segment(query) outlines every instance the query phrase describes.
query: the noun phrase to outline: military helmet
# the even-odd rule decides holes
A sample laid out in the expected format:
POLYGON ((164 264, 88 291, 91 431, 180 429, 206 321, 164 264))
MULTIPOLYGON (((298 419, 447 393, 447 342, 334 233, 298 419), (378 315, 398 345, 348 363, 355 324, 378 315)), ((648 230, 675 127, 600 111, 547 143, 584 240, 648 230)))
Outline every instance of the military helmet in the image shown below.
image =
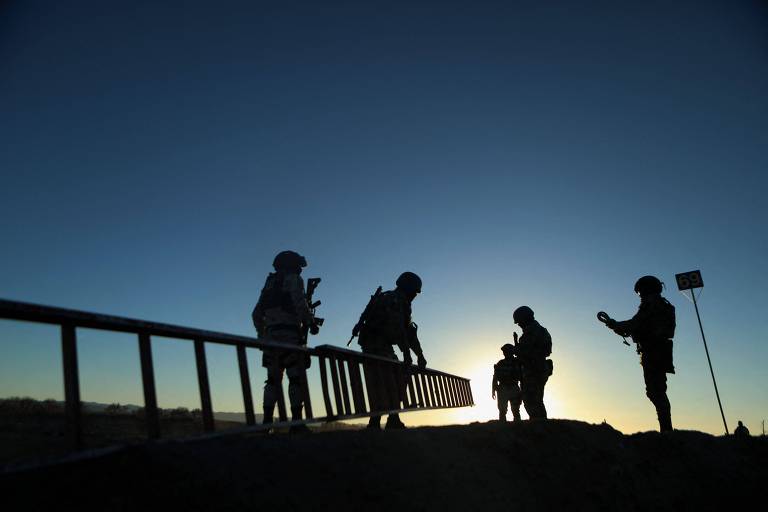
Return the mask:
POLYGON ((639 278, 635 284, 634 289, 635 293, 639 293, 640 295, 653 294, 659 294, 662 292, 663 284, 659 279, 650 275, 639 278))
POLYGON ((420 277, 416 274, 412 272, 405 272, 400 275, 396 281, 396 286, 408 292, 413 293, 420 293, 422 288, 422 281, 420 277))
POLYGON ((308 266, 306 260, 304 257, 293 251, 283 251, 277 254, 273 262, 273 267, 277 270, 293 270, 308 266))
POLYGON ((508 343, 506 343, 501 347, 501 351, 506 354, 509 351, 514 351, 514 347, 515 348, 512 344, 508 343))
POLYGON ((519 323, 534 320, 534 312, 530 307, 526 306, 521 306, 516 309, 513 314, 513 319, 515 323, 519 323))

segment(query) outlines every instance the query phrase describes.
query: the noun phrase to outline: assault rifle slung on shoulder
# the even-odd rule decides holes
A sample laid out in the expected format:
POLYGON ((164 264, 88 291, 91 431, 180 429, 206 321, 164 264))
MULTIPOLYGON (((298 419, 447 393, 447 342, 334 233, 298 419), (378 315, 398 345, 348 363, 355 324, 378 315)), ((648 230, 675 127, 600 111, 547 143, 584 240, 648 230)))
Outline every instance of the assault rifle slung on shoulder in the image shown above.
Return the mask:
POLYGON ((348 347, 356 336, 358 336, 360 331, 366 320, 373 302, 382 292, 382 286, 378 286, 375 292, 371 297, 368 304, 364 310, 355 326, 353 327, 352 334, 347 344, 348 347))

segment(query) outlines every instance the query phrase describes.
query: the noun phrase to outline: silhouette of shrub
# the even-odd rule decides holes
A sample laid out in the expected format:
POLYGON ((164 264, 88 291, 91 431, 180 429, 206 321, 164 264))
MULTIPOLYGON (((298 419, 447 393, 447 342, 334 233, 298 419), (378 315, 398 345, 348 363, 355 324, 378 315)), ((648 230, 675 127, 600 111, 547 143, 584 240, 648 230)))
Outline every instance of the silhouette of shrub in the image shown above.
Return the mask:
POLYGON ((113 403, 109 405, 104 409, 104 413, 110 415, 116 415, 120 414, 124 412, 124 408, 118 403, 113 403))
POLYGON ((176 408, 163 411, 169 418, 177 420, 184 419, 191 419, 192 415, 188 409, 184 407, 180 407, 176 408))
POLYGON ((63 405, 51 399, 43 401, 39 401, 29 397, 11 397, 4 399, 0 399, 0 413, 8 415, 33 415, 58 413, 63 411, 63 405))

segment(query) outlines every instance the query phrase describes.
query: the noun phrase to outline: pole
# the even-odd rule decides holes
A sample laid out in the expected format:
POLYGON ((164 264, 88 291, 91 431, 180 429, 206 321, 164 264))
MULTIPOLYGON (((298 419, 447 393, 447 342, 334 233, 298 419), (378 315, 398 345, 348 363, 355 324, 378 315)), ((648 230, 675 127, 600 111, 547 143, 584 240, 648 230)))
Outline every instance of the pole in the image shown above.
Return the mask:
POLYGON ((695 289, 691 289, 691 293, 701 333, 709 366, 713 381, 715 391, 724 426, 726 435, 729 435, 729 431, 724 414, 722 405, 718 390, 712 365, 702 324, 697 304, 695 293, 695 289))

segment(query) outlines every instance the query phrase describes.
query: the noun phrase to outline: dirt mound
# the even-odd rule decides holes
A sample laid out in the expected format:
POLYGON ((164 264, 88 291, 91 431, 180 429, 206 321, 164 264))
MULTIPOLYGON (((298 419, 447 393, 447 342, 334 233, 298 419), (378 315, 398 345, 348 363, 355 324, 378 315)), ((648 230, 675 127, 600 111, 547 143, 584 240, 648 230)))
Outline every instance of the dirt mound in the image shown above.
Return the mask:
POLYGON ((744 504, 761 496, 768 474, 768 442, 764 437, 741 440, 685 431, 668 434, 646 433, 627 436, 607 426, 557 420, 514 424, 485 423, 460 426, 418 428, 391 432, 346 431, 297 436, 263 434, 181 442, 166 442, 129 447, 100 458, 2 475, 0 490, 7 504, 9 499, 31 509, 54 506, 119 510, 153 509, 159 506, 200 510, 264 509, 269 510, 387 509, 422 510, 707 510, 744 504))

